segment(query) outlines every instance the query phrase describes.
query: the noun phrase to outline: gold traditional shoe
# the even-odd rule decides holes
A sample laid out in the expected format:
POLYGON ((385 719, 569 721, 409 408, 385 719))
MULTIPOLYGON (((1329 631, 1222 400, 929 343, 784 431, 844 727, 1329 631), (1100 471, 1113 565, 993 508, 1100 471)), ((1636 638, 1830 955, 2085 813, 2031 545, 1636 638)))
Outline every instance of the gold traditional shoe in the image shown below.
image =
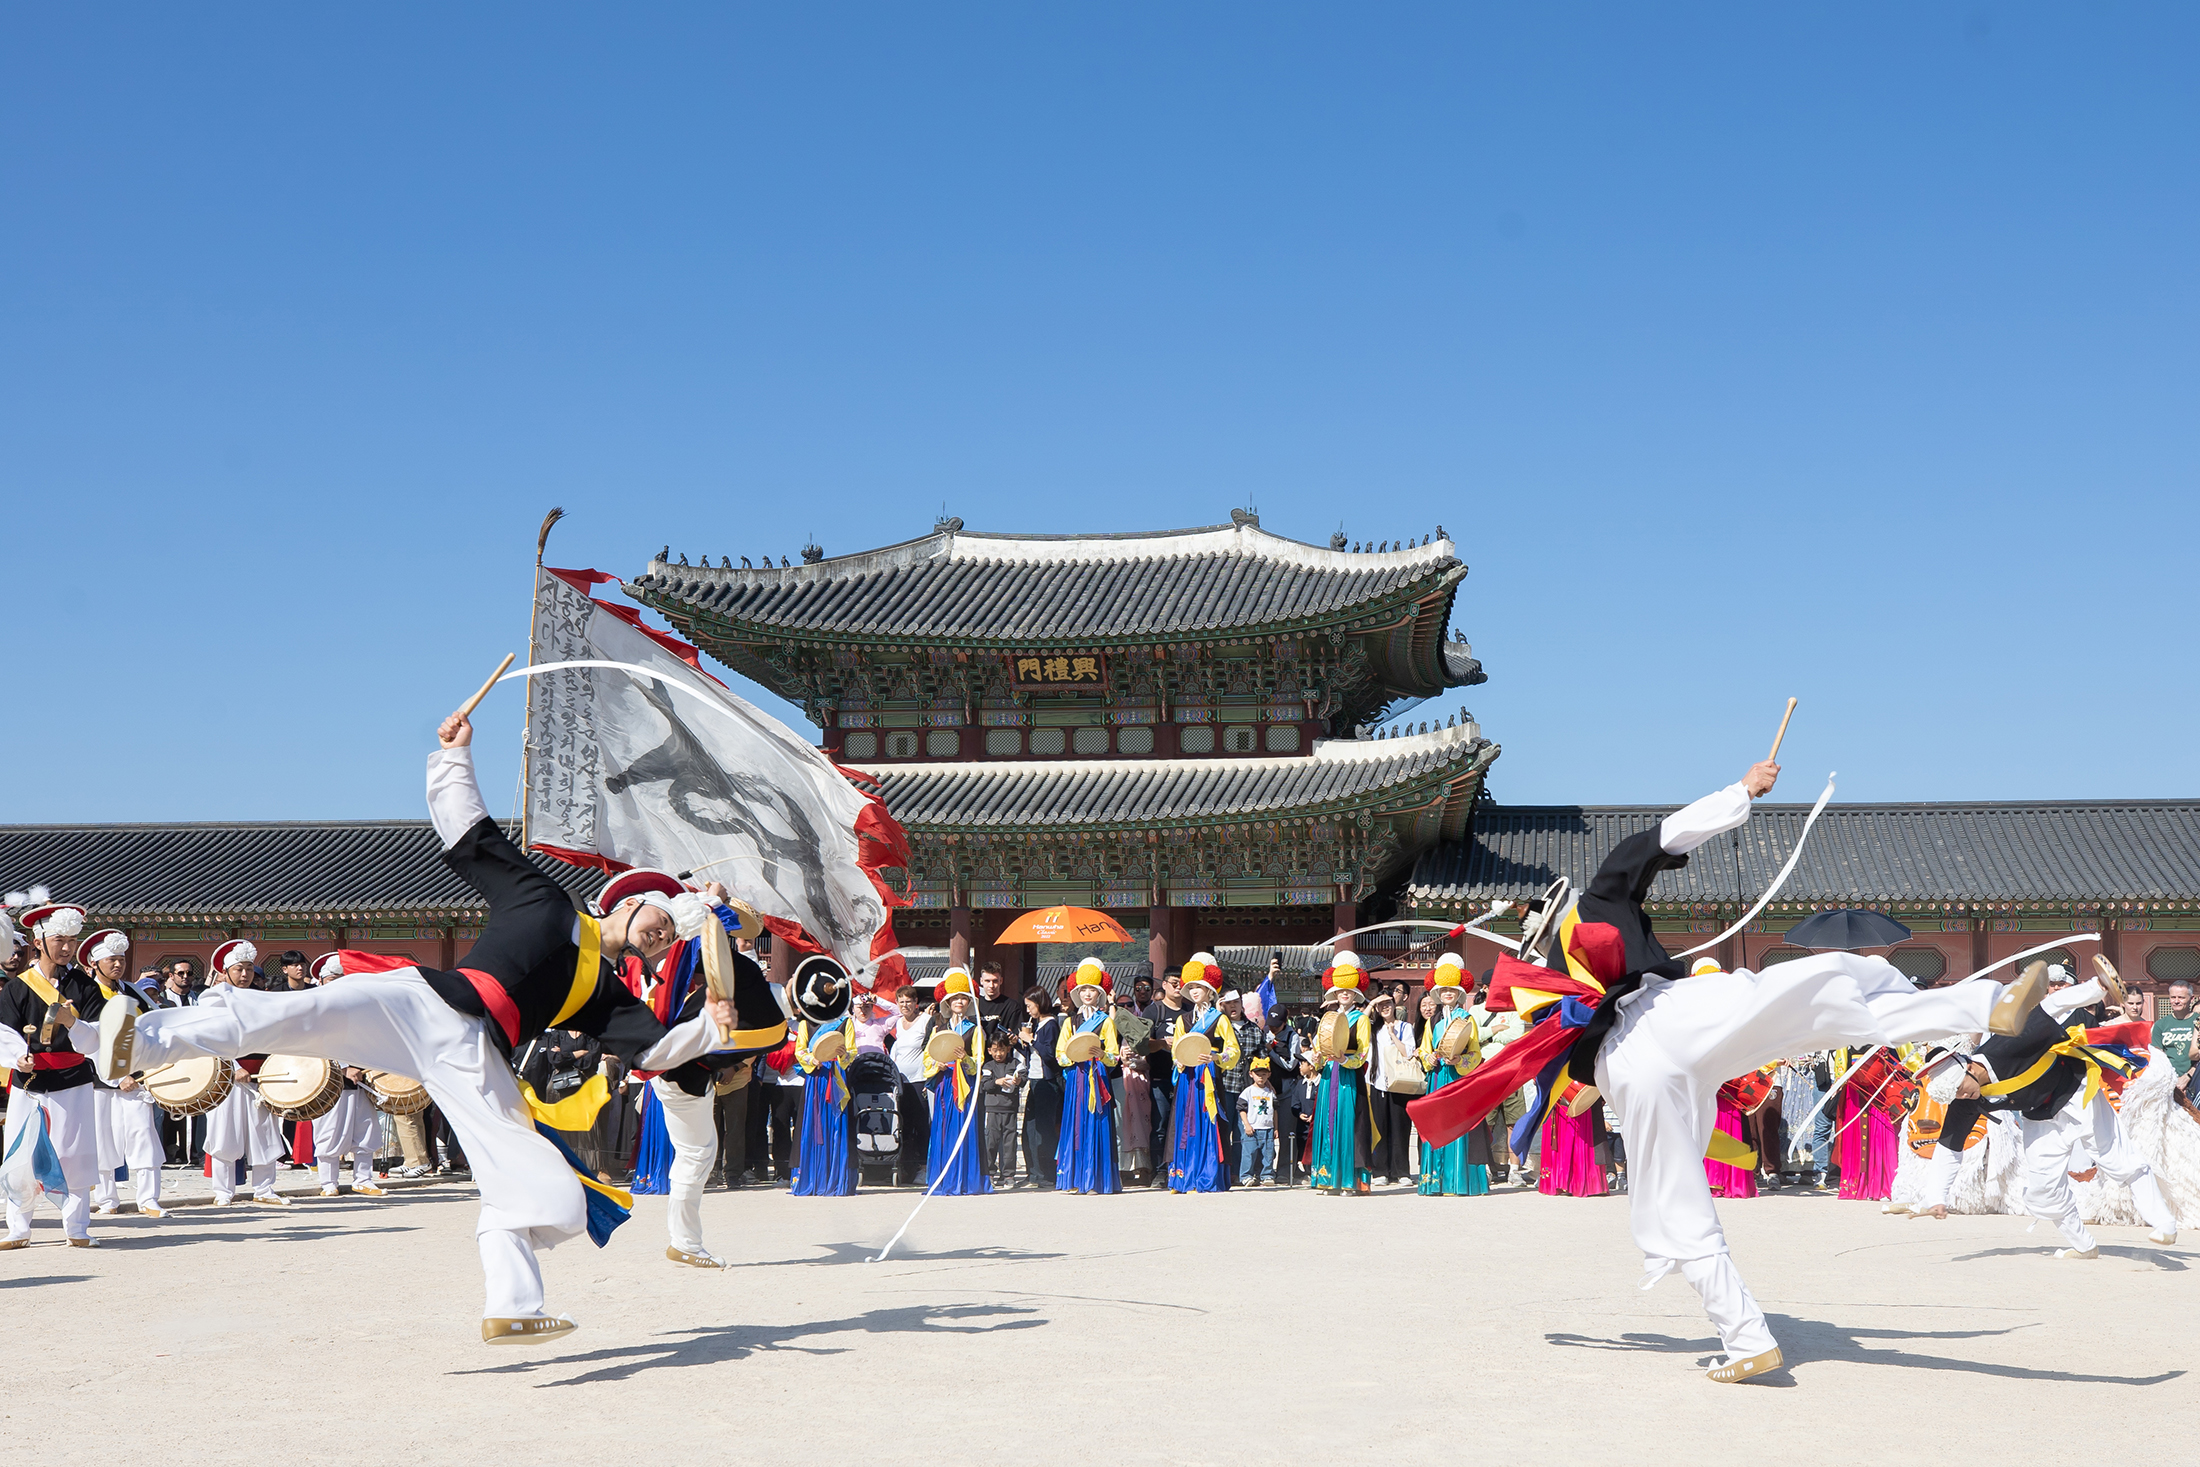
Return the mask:
POLYGON ((354 1195, 373 1197, 381 1197, 389 1194, 386 1189, 370 1184, 354 1185, 352 1190, 354 1195))
POLYGON ((121 1077, 132 1072, 136 1007, 132 1001, 109 1002, 103 1008, 98 1026, 98 1039, 94 1056, 94 1068, 100 1080, 111 1085, 121 1077))
POLYGON ((1888 1215, 1904 1215, 1911 1214, 1917 1210, 1912 1204, 1888 1201, 1882 1205, 1882 1213, 1888 1215))
POLYGON ((568 1316, 539 1316, 508 1318, 487 1317, 482 1320, 482 1340, 489 1344, 538 1342, 571 1333, 578 1327, 568 1316))
POLYGON ((291 1199, 278 1193, 264 1195, 255 1193, 249 1198, 250 1202, 257 1205, 281 1207, 287 1207, 292 1205, 291 1199))
POLYGON ((2160 1245, 2168 1246, 2176 1243, 2179 1235, 2177 1229, 2158 1229, 2148 1234, 2148 1241, 2160 1245))
POLYGON ((1770 1350, 1745 1359, 1733 1360, 1707 1371, 1707 1378, 1713 1382, 1734 1383, 1777 1370, 1784 1364, 1781 1350, 1776 1346, 1770 1350))
POLYGON ((335 1198, 339 1196, 340 1192, 338 1187, 332 1185, 322 1187, 317 1195, 324 1198, 335 1198))
POLYGON ((2056 1259, 2085 1260, 2095 1260, 2101 1255, 2097 1246, 2083 1251, 2072 1248, 2063 1248, 2055 1250, 2051 1256, 2056 1259))
POLYGON ((140 1201, 137 1205, 138 1215, 155 1218, 162 1218, 166 1216, 166 1210, 154 1203, 140 1201))
POLYGON ((1995 1003, 1988 1020, 1988 1028, 1991 1033, 2005 1037, 2015 1036, 2021 1032, 2032 1011, 2038 1007, 2047 990, 2047 964, 2036 960, 2026 966, 2018 978, 2006 986, 2004 992, 1995 1003))
POLYGON ((96 1240, 89 1237, 81 1238, 66 1238, 67 1246, 74 1248, 93 1248, 98 1246, 96 1240))
POLYGON ((2101 953, 2094 953, 2093 960, 2096 976, 2104 992, 2107 1006, 2114 1009, 2120 1009, 2126 1000, 2126 991, 2114 966, 2101 953))
POLYGON ((724 1261, 717 1259, 706 1251, 694 1254, 670 1245, 665 1249, 665 1256, 669 1260, 679 1264, 701 1268, 722 1269, 727 1266, 724 1261))
POLYGON ((4 1251, 20 1249, 27 1247, 29 1243, 29 1238, 14 1239, 0 1239, 0 1251, 4 1251))

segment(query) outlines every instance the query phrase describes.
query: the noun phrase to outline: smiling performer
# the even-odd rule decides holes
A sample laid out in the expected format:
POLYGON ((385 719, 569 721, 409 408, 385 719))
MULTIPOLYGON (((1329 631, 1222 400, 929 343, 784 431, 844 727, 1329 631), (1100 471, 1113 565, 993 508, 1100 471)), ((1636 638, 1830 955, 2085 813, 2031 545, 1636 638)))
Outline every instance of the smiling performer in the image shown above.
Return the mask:
POLYGON ((698 933, 712 913, 702 897, 644 891, 616 900, 600 919, 576 910, 572 896, 531 862, 488 814, 474 778, 468 719, 456 712, 438 730, 440 749, 428 759, 428 804, 447 864, 488 901, 488 921, 459 969, 443 972, 342 952, 343 981, 286 993, 211 988, 199 1005, 100 1024, 100 1073, 110 1077, 202 1052, 230 1058, 255 1050, 315 1056, 417 1077, 437 1104, 469 1158, 483 1204, 476 1233, 488 1290, 481 1337, 488 1342, 539 1340, 570 1332, 572 1320, 546 1314, 537 1252, 587 1231, 600 1246, 626 1214, 624 1194, 579 1174, 576 1159, 545 1130, 586 1129, 605 1092, 601 1076, 554 1108, 523 1092, 509 1063, 514 1052, 551 1028, 579 1031, 638 1069, 668 1071, 721 1046, 726 1029, 741 1048, 768 1047, 784 1035, 784 1020, 766 984, 737 982, 733 999, 708 997, 695 1017, 668 1030, 619 978, 613 963, 631 948, 652 961, 666 953, 678 932, 698 933))
MULTIPOLYGON (((1688 977, 1657 941, 1642 904, 1657 873, 1686 865, 1688 851, 1748 820, 1752 801, 1771 790, 1779 767, 1767 759, 1742 779, 1618 843, 1558 928, 1555 955, 1546 967, 1501 955, 1492 976, 1490 1006, 1534 1016, 1530 1031, 1495 1061, 1408 1108, 1425 1138, 1440 1146, 1478 1122, 1525 1077, 1537 1078, 1541 1093, 1565 1094, 1570 1081, 1592 1072, 1626 1139, 1631 1230, 1646 1263, 1645 1289, 1677 1270, 1698 1290, 1728 1359, 1707 1377, 1730 1384, 1780 1368, 1780 1350, 1728 1252, 1702 1162, 1714 1142, 1717 1090, 1726 1080, 1780 1058, 1841 1045, 1892 1045, 1982 1031, 2017 1031, 2045 993, 2044 979, 2031 971, 2009 986, 1983 977, 1922 993, 1886 959, 1832 951, 1782 963, 1760 974, 1743 969, 1688 977)), ((1754 1167, 1754 1152, 1722 1148, 1714 1159, 1754 1167)))

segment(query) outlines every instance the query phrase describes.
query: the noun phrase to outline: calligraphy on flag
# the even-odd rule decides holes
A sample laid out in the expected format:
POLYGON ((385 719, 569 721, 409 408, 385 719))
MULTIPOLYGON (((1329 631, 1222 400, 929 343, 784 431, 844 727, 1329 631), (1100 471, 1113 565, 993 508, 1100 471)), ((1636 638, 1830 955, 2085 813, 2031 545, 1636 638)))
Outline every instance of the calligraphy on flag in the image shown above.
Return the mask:
POLYGON ((878 798, 854 786, 815 746, 702 671, 695 647, 645 625, 635 610, 596 600, 587 591, 612 577, 598 571, 545 569, 538 588, 531 644, 532 665, 609 660, 647 670, 647 676, 616 668, 560 667, 531 677, 527 733, 527 836, 531 847, 565 861, 613 870, 643 865, 718 880, 797 948, 828 952, 860 976, 896 950, 890 912, 897 899, 877 874, 880 867, 907 864, 907 839, 878 798))

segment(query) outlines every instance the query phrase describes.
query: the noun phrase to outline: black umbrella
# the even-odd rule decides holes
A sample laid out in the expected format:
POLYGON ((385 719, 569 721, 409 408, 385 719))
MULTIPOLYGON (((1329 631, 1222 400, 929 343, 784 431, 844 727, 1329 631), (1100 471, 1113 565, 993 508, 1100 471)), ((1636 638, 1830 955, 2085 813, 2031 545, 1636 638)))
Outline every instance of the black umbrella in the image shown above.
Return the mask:
POLYGON ((1856 950, 1892 946, 1911 938, 1911 930, 1882 913, 1865 909, 1842 909, 1818 913, 1800 922, 1786 933, 1785 942, 1792 946, 1814 949, 1856 950))

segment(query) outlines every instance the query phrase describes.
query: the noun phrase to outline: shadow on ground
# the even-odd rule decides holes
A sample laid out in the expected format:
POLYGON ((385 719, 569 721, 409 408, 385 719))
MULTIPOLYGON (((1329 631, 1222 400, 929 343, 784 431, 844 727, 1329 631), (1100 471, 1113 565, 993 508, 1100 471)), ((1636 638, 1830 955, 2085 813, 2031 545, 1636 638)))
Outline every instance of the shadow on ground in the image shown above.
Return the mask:
MULTIPOLYGON (((2041 1369, 1931 1354, 1877 1341, 1951 1341, 2000 1337, 2035 1327, 2030 1325, 1999 1329, 1929 1331, 1841 1326, 1829 1322, 1772 1314, 1767 1316, 1783 1353, 1784 1368, 1750 1383, 1792 1387, 1791 1372, 1798 1367, 1824 1361, 1839 1361, 2037 1382, 2141 1386, 2158 1386, 2187 1374, 2180 1370, 2139 1377, 2041 1369)), ((1698 1356, 1698 1364, 1708 1367, 1724 1358, 1715 1337, 1688 1339, 1636 1331, 1609 1338, 1556 1332, 1545 1335, 1547 1343, 1561 1347, 1698 1356)))
POLYGON ((627 1380, 649 1370, 702 1366, 737 1361, 762 1353, 789 1352, 812 1355, 845 1354, 852 1346, 806 1346, 799 1341, 840 1334, 899 1335, 983 1334, 1044 1327, 1050 1322, 1031 1309, 1008 1306, 978 1305, 936 1307, 921 1305, 872 1311, 850 1318, 784 1326, 748 1325, 718 1326, 671 1332, 663 1341, 539 1359, 527 1359, 476 1370, 449 1372, 458 1376, 527 1374, 578 1365, 595 1367, 579 1374, 542 1382, 538 1388, 582 1385, 627 1380))

